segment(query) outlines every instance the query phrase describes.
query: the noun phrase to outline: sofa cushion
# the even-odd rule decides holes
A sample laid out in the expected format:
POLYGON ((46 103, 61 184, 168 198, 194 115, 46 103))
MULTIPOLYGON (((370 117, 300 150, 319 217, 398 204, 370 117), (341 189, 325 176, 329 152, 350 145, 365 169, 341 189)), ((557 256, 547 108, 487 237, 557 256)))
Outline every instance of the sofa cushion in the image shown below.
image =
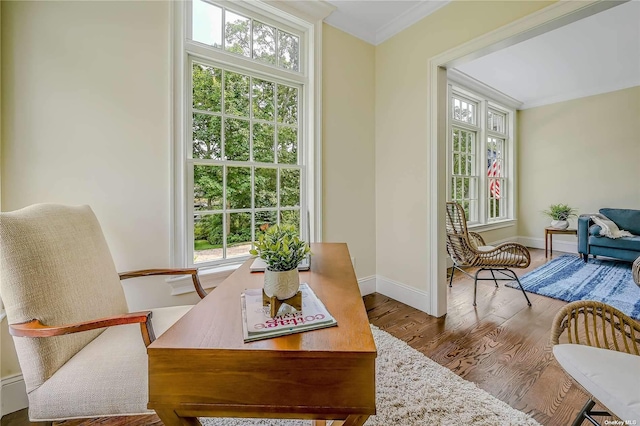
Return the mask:
POLYGON ((595 224, 589 227, 589 235, 594 236, 600 236, 600 232, 602 228, 598 225, 595 225, 595 224))
POLYGON ((628 250, 635 251, 640 251, 640 236, 635 235, 631 237, 626 237, 615 239, 607 238, 609 237, 591 236, 589 238, 589 244, 592 245, 612 248, 628 250))
POLYGON ((638 377, 640 377, 640 356, 609 350, 574 344, 561 344, 553 346, 553 353, 556 359, 566 372, 611 412, 621 419, 640 422, 640 392, 638 392, 638 377))
MULTIPOLYGON (((146 350, 138 324, 130 324, 110 327, 76 354, 38 388, 29 393, 29 416, 32 421, 52 420, 120 415, 146 414, 154 413, 147 409, 148 395, 148 363, 146 350)), ((155 334, 157 338, 189 310, 193 306, 175 306, 156 309, 152 309, 152 321, 155 334)))
POLYGON ((599 212, 615 223, 620 229, 628 231, 636 235, 640 235, 640 210, 630 209, 601 208, 599 212))

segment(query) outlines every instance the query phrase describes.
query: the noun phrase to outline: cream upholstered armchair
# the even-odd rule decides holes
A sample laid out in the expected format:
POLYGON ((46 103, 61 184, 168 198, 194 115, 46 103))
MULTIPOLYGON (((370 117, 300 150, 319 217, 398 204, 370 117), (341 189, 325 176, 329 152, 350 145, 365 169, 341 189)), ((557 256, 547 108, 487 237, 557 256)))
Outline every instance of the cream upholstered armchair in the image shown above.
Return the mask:
POLYGON ((0 291, 6 310, 10 332, 13 336, 28 395, 30 420, 39 421, 150 413, 146 406, 148 401, 146 346, 188 311, 191 306, 175 306, 130 313, 120 279, 156 275, 190 275, 200 298, 206 295, 201 286, 195 269, 166 269, 137 271, 118 274, 96 217, 89 206, 72 207, 41 203, 14 212, 0 213, 0 291))
POLYGON ((640 393, 638 386, 640 375, 640 324, 612 306, 600 302, 588 300, 571 302, 561 309, 557 314, 552 325, 551 338, 553 354, 560 365, 571 377, 590 397, 572 424, 578 426, 587 420, 593 424, 598 425, 593 416, 607 416, 611 413, 627 424, 640 424, 640 393), (611 412, 592 410, 596 400, 611 412))
POLYGON ((497 288, 499 280, 517 281, 529 307, 531 303, 518 278, 511 268, 527 268, 530 264, 530 253, 526 247, 517 243, 507 242, 494 247, 486 245, 481 235, 473 232, 468 231, 466 218, 464 210, 460 204, 455 202, 446 202, 446 242, 447 252, 452 260, 453 264, 449 281, 449 286, 451 287, 454 273, 456 269, 474 278, 474 295, 473 306, 476 306, 477 292, 477 282, 487 280, 494 281, 497 288), (464 270, 465 267, 479 267, 473 277, 464 270), (479 274, 484 271, 490 271, 492 278, 480 278, 479 274))

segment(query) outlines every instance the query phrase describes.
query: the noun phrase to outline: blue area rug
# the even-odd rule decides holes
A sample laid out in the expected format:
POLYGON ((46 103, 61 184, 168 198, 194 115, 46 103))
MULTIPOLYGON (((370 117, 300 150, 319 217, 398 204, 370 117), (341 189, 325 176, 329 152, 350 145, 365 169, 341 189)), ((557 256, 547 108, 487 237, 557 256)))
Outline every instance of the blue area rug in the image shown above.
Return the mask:
MULTIPOLYGON (((640 287, 634 283, 631 271, 631 263, 596 259, 590 259, 586 264, 579 256, 563 255, 554 259, 520 278, 521 283, 526 291, 569 302, 580 300, 594 300, 606 303, 615 307, 636 320, 640 320, 640 287)), ((506 285, 512 288, 518 288, 516 282, 511 282, 506 285)))

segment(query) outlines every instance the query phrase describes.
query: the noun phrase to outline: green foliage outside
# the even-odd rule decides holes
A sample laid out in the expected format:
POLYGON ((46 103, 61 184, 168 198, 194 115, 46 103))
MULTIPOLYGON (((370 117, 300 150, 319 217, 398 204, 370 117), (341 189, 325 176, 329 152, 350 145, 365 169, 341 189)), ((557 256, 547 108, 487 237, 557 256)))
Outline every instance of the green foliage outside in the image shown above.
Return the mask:
MULTIPOLYGON (((279 170, 268 165, 276 163, 298 165, 298 88, 264 80, 202 64, 194 63, 192 70, 193 98, 193 109, 210 113, 193 112, 193 159, 248 162, 253 154, 253 161, 265 163, 264 167, 200 164, 194 165, 194 209, 197 215, 194 222, 194 247, 196 251, 222 247, 226 235, 227 245, 252 242, 252 215, 247 212, 227 212, 223 214, 210 214, 198 215, 198 211, 252 208, 252 177, 254 182, 254 207, 274 210, 255 212, 255 238, 277 223, 293 226, 299 233, 300 223, 300 210, 279 211, 278 207, 297 207, 300 203, 300 168, 279 170), (233 116, 223 118, 220 113, 233 116), (280 196, 278 200, 278 181, 280 196)), ((254 20, 253 34, 250 33, 249 20, 238 19, 225 24, 225 42, 227 50, 245 56, 251 56, 249 39, 253 36, 254 58, 275 65, 277 54, 282 67, 298 70, 299 41, 296 37, 254 20), (275 51, 275 37, 279 40, 279 52, 275 51)))

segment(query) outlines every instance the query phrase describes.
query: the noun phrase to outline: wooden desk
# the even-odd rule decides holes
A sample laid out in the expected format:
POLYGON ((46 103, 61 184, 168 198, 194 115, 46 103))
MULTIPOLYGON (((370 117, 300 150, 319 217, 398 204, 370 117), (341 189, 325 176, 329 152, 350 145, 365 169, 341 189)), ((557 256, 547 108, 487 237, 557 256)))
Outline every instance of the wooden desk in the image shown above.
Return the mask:
POLYGON ((566 229, 562 230, 550 227, 545 227, 545 258, 549 257, 547 254, 548 249, 552 256, 553 251, 552 246, 552 242, 553 234, 572 234, 577 236, 577 229, 566 229))
POLYGON ((316 419, 345 419, 345 425, 362 425, 371 414, 375 414, 375 367, 376 349, 346 244, 314 244, 310 271, 300 273, 301 282, 307 282, 337 321, 339 326, 244 344, 242 334, 240 293, 246 288, 262 288, 263 273, 249 273, 249 260, 147 348, 149 364, 149 408, 155 410, 165 425, 199 425, 198 417, 250 417, 316 419))

